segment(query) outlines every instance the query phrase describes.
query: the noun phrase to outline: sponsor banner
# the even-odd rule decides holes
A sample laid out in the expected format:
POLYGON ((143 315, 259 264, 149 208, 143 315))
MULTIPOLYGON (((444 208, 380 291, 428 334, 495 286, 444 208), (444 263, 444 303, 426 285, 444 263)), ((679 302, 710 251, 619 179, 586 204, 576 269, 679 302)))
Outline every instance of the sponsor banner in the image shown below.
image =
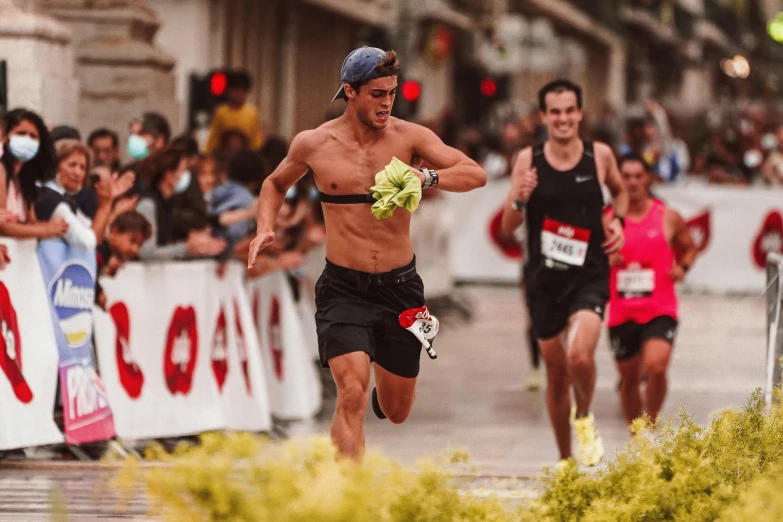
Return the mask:
POLYGON ((59 356, 46 289, 36 253, 37 243, 34 239, 21 241, 2 239, 0 243, 7 246, 11 262, 4 270, 0 270, 0 418, 5 419, 0 425, 0 450, 59 443, 64 442, 64 437, 54 422, 53 413, 59 365, 59 356))
POLYGON ((655 194, 680 213, 689 225, 692 236, 700 251, 700 256, 686 277, 683 287, 690 290, 725 293, 762 293, 765 288, 765 263, 767 254, 771 252, 783 253, 783 191, 759 187, 740 188, 713 186, 675 186, 655 187, 655 194))
POLYGON ((188 435, 216 429, 232 428, 255 431, 267 430, 270 425, 263 371, 255 342, 255 333, 246 296, 242 288, 241 267, 230 264, 223 279, 217 278, 215 262, 201 262, 128 264, 113 278, 102 278, 101 282, 108 299, 107 313, 95 310, 95 327, 100 368, 115 414, 115 425, 119 436, 129 440, 188 435))
POLYGON ((79 444, 110 439, 115 435, 112 413, 104 386, 97 373, 93 356, 93 326, 92 313, 95 291, 96 258, 94 251, 84 252, 59 239, 39 241, 38 256, 50 306, 54 333, 59 353, 59 373, 66 443, 79 444))
POLYGON ((297 306, 293 299, 290 284, 285 273, 279 271, 247 282, 247 286, 252 301, 268 385, 271 411, 275 417, 283 419, 296 419, 309 418, 317 413, 321 405, 321 386, 313 359, 312 351, 317 350, 317 346, 308 346, 308 337, 312 343, 312 334, 306 335, 303 330, 297 306))

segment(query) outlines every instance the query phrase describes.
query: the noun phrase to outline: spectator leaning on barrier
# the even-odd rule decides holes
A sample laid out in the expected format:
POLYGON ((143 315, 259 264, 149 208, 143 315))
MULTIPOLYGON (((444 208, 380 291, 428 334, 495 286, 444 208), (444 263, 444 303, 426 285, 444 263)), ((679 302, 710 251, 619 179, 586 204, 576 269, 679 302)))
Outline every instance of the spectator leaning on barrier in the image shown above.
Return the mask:
POLYGON ((232 256, 234 248, 241 239, 249 235, 253 231, 254 220, 257 210, 257 201, 250 189, 263 175, 263 163, 259 153, 248 150, 236 152, 232 157, 229 166, 227 178, 222 180, 212 191, 209 206, 209 214, 213 222, 215 236, 226 240, 227 246, 219 259, 226 260, 232 256))
POLYGON ((46 181, 40 189, 35 205, 35 213, 42 221, 60 217, 67 223, 68 229, 62 238, 68 243, 84 251, 93 251, 102 240, 109 220, 114 199, 128 189, 133 183, 133 177, 113 178, 107 168, 92 170, 90 187, 86 187, 90 153, 88 148, 77 140, 69 139, 61 139, 55 146, 57 161, 57 173, 54 179, 46 181))
POLYGON ((48 238, 62 236, 69 227, 63 219, 56 218, 48 222, 39 222, 35 215, 34 205, 38 195, 38 185, 54 177, 56 166, 56 161, 52 139, 41 118, 36 113, 23 109, 15 109, 5 115, 2 126, 5 134, 3 145, 4 154, 0 160, 0 209, 5 211, 5 221, 0 224, 0 235, 19 238, 48 238))
POLYGON ((190 231, 186 240, 177 242, 173 238, 172 222, 173 212, 172 198, 175 194, 183 192, 187 187, 182 181, 184 173, 187 169, 187 162, 181 152, 174 148, 169 147, 152 154, 139 165, 140 175, 149 187, 146 193, 138 202, 137 209, 152 225, 152 234, 138 253, 141 260, 164 260, 183 259, 188 257, 215 256, 222 252, 226 245, 225 241, 212 237, 209 230, 190 231))
MULTIPOLYGON (((112 222, 107 236, 98 246, 96 250, 97 271, 99 276, 113 277, 124 263, 136 258, 142 246, 152 236, 152 228, 150 222, 137 211, 127 211, 118 215, 112 222)), ((107 299, 96 277, 96 304, 105 310, 107 299)))
POLYGON ((208 138, 205 147, 206 154, 211 154, 220 146, 226 132, 230 130, 238 131, 246 137, 248 147, 253 150, 259 150, 263 144, 263 138, 258 111, 255 107, 247 102, 248 93, 251 87, 251 77, 244 71, 232 71, 227 73, 227 84, 226 89, 227 103, 219 105, 214 113, 208 138))
POLYGON ((765 180, 768 184, 777 186, 783 184, 783 124, 779 124, 775 129, 774 134, 769 135, 775 139, 767 138, 775 146, 768 148, 772 149, 762 167, 761 172, 765 180))
POLYGON ((118 171, 120 166, 120 162, 119 139, 116 133, 106 128, 100 128, 93 131, 88 138, 87 143, 92 152, 96 164, 102 164, 108 166, 112 172, 118 171))

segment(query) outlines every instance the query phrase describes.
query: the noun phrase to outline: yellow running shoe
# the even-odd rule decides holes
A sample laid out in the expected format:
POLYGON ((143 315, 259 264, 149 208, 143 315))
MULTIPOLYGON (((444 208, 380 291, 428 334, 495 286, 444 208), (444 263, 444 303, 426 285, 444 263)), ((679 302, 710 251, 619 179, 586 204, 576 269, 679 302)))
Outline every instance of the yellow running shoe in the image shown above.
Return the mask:
POLYGON ((572 417, 572 424, 575 430, 576 436, 579 461, 586 466, 595 466, 600 462, 604 455, 604 450, 602 440, 598 435, 595 426, 593 413, 588 416, 578 419, 572 417))

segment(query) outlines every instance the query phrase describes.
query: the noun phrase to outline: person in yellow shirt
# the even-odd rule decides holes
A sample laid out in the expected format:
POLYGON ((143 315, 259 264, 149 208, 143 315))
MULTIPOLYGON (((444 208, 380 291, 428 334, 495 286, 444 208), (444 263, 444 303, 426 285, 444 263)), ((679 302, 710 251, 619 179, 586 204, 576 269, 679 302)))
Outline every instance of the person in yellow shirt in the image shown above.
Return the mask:
POLYGON ((247 103, 247 98, 251 85, 251 78, 245 71, 233 71, 227 73, 227 84, 226 88, 227 102, 218 106, 214 113, 207 141, 205 147, 205 153, 211 154, 220 147, 223 134, 228 130, 238 130, 246 136, 250 149, 259 150, 263 144, 263 140, 258 111, 252 104, 247 103))

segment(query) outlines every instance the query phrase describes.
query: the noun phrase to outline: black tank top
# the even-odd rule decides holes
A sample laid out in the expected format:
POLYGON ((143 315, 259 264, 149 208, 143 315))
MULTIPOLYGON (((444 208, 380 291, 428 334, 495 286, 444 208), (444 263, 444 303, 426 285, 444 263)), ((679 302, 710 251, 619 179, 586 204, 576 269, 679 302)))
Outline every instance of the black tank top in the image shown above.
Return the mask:
POLYGON ((584 142, 584 152, 578 164, 570 171, 557 171, 547 162, 542 143, 533 148, 533 166, 537 169, 538 183, 529 200, 526 209, 528 252, 525 276, 529 284, 563 288, 608 277, 609 272, 608 259, 601 246, 605 239, 602 222, 603 196, 598 175, 592 142, 584 142))

